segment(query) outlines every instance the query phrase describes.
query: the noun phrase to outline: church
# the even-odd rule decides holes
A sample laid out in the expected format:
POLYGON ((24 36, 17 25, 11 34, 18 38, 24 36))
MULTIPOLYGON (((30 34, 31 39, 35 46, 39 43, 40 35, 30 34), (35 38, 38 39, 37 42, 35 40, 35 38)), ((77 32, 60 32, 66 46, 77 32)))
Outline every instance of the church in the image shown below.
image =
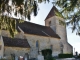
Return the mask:
POLYGON ((0 38, 0 56, 2 57, 6 56, 10 56, 11 54, 15 54, 14 55, 19 57, 20 56, 25 56, 27 53, 29 56, 29 58, 36 58, 38 54, 38 52, 40 52, 45 49, 50 49, 52 50, 52 54, 53 58, 55 56, 59 56, 57 55, 61 53, 65 54, 69 54, 73 53, 73 47, 68 43, 67 39, 66 26, 61 23, 62 22, 66 21, 61 17, 56 14, 56 12, 58 12, 57 8, 56 8, 54 5, 45 19, 45 26, 40 25, 25 21, 22 23, 18 23, 16 24, 16 28, 18 32, 15 36, 14 38, 10 38, 10 36, 9 32, 5 30, 1 30, 0 33, 1 33, 0 38))

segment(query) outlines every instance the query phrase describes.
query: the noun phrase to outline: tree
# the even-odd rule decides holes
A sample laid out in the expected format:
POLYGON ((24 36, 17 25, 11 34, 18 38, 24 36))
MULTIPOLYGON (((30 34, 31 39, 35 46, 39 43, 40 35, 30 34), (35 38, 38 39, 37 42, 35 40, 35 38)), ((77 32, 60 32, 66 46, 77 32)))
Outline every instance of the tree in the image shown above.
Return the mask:
POLYGON ((80 35, 80 0, 58 0, 56 3, 56 5, 60 7, 61 11, 60 11, 64 17, 65 19, 66 20, 67 20, 66 24, 69 25, 71 25, 72 32, 74 32, 76 29, 76 34, 79 35, 80 35))
MULTIPOLYGON (((0 0, 0 29, 5 29, 9 31, 12 37, 13 36, 15 35, 16 27, 16 20, 12 19, 13 18, 12 15, 15 15, 15 17, 19 16, 18 17, 20 16, 21 17, 20 19, 19 17, 20 21, 24 19, 23 18, 28 18, 29 21, 30 19, 31 12, 32 14, 33 12, 35 17, 36 16, 38 11, 38 3, 47 2, 49 2, 49 0, 0 0)), ((55 5, 59 7, 60 7, 61 10, 60 11, 65 19, 68 20, 67 25, 71 24, 72 26, 72 32, 76 29, 77 30, 77 34, 80 34, 79 30, 80 32, 80 28, 79 23, 80 25, 79 21, 80 15, 79 17, 80 13, 80 3, 79 5, 80 1, 80 0, 53 0, 55 1, 55 5), (76 9, 76 13, 75 11, 76 9)))
MULTIPOLYGON (((28 20, 30 20, 30 16, 33 11, 35 17, 37 15, 38 5, 37 3, 40 3, 44 1, 45 2, 47 1, 45 0, 36 0, 38 1, 32 0, 0 0, 0 29, 5 29, 9 31, 12 37, 14 37, 16 30, 16 20, 12 19, 13 18, 12 14, 13 15, 16 17, 22 17, 18 19, 20 19, 19 23, 20 22, 22 21, 20 20, 25 20, 22 18, 28 18, 28 20)), ((48 2, 50 1, 48 0, 47 0, 48 2)))

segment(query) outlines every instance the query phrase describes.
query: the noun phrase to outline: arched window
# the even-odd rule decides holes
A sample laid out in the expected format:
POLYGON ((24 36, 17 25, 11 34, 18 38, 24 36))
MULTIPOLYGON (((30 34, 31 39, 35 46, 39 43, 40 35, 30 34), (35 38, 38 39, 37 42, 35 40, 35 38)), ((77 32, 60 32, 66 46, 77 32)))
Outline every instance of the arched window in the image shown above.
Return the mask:
POLYGON ((53 45, 51 45, 51 50, 53 50, 53 45))
POLYGON ((37 39, 36 44, 36 48, 38 49, 37 53, 38 51, 38 55, 39 53, 39 41, 37 39))
POLYGON ((61 53, 63 53, 63 50, 64 46, 62 42, 60 42, 60 45, 61 53))
POLYGON ((0 44, 0 51, 2 47, 0 44))
POLYGON ((51 26, 51 21, 49 21, 49 26, 51 26))
POLYGON ((36 47, 39 47, 39 43, 37 39, 36 43, 36 47))
POLYGON ((24 60, 29 60, 29 54, 27 53, 25 53, 24 60))

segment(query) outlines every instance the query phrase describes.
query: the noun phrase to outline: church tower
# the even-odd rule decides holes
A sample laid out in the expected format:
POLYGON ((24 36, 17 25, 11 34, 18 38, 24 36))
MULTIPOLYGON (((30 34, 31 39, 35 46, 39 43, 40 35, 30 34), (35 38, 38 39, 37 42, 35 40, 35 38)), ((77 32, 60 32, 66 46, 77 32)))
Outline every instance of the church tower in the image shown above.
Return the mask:
POLYGON ((45 21, 45 26, 48 26, 52 28, 56 33, 57 34, 59 35, 61 39, 60 40, 60 45, 61 53, 72 53, 73 48, 72 47, 67 41, 67 35, 66 31, 65 20, 64 20, 59 12, 55 6, 53 6, 46 18, 45 21))

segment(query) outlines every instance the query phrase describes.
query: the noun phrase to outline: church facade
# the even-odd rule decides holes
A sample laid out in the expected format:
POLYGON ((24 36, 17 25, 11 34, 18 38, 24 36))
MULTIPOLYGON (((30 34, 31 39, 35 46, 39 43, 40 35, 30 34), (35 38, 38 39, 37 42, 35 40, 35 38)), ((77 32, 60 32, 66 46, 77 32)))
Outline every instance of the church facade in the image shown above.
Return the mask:
POLYGON ((24 55, 29 54, 29 57, 32 58, 36 58, 38 54, 38 52, 42 52, 40 51, 46 49, 51 49, 52 51, 52 56, 58 56, 58 54, 63 53, 69 53, 67 54, 73 53, 73 48, 67 41, 67 36, 66 29, 65 25, 63 25, 59 22, 64 22, 64 19, 56 15, 55 11, 59 11, 56 9, 57 8, 53 6, 51 10, 45 20, 45 26, 40 25, 32 23, 25 21, 22 23, 17 23, 16 28, 18 32, 15 36, 15 38, 10 38, 10 35, 8 31, 4 30, 0 31, 1 32, 0 41, 0 56, 8 56, 12 54, 15 54, 15 56, 26 56, 24 55))

